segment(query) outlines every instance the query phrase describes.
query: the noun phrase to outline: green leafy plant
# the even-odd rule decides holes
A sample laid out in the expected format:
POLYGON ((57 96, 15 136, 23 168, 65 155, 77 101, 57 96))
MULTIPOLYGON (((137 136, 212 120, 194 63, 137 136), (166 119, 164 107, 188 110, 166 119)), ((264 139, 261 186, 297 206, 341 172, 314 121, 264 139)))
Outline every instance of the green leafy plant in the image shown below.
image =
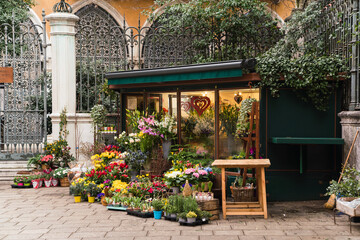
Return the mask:
POLYGON ((336 196, 349 197, 359 197, 360 195, 360 171, 357 171, 356 168, 347 167, 344 171, 342 178, 342 179, 339 184, 337 181, 333 180, 330 182, 330 186, 327 189, 327 195, 330 195, 335 194, 336 196))
POLYGON ((40 154, 37 155, 28 159, 27 166, 28 170, 29 169, 32 167, 37 168, 35 169, 40 169, 41 167, 41 161, 40 161, 43 156, 40 154))
POLYGON ((84 183, 82 182, 76 182, 78 183, 73 182, 70 186, 70 190, 73 195, 76 196, 81 196, 83 194, 84 190, 84 183))
POLYGON ((159 211, 163 210, 164 206, 164 205, 163 201, 159 199, 156 199, 152 201, 152 205, 155 211, 159 211))
MULTIPOLYGON (((272 48, 267 52, 257 58, 257 71, 261 76, 262 81, 259 86, 268 88, 274 97, 279 97, 279 88, 292 88, 302 100, 311 102, 316 109, 324 111, 327 109, 330 95, 334 93, 335 89, 339 86, 337 81, 341 78, 346 78, 347 74, 339 74, 348 71, 346 64, 341 56, 327 54, 327 46, 325 42, 328 32, 323 30, 322 35, 318 35, 310 41, 306 41, 306 34, 319 32, 319 28, 324 27, 318 22, 322 16, 323 6, 321 1, 314 1, 303 11, 296 11, 292 16, 291 20, 287 22, 285 31, 286 35, 272 48), (327 80, 330 78, 333 80, 331 83, 327 80)), ((340 23, 339 27, 343 27, 340 23)))
MULTIPOLYGON (((277 21, 273 19, 266 9, 266 3, 259 0, 219 0, 215 1, 199 0, 190 0, 185 2, 168 0, 155 0, 154 9, 163 6, 163 12, 160 16, 154 11, 148 14, 150 19, 165 27, 171 29, 172 33, 183 34, 186 32, 193 33, 194 35, 183 54, 187 62, 196 63, 252 58, 256 52, 254 49, 266 50, 269 46, 272 46, 281 35, 280 31, 277 27, 277 21), (251 39, 251 44, 246 44, 244 39, 251 39), (264 32, 266 32, 267 41, 264 45, 264 32)), ((163 34, 167 34, 165 30, 163 34)))
POLYGON ((102 190, 98 187, 99 186, 93 183, 89 183, 86 187, 85 189, 86 193, 93 197, 97 196, 101 191, 102 190))
POLYGON ((199 215, 199 218, 204 219, 202 218, 208 219, 212 217, 212 214, 210 212, 206 211, 201 211, 199 215))
POLYGON ((208 184, 208 192, 211 192, 213 186, 213 182, 209 181, 208 184))
POLYGON ((236 127, 239 115, 238 113, 239 109, 240 108, 235 105, 227 104, 223 104, 222 103, 221 108, 219 115, 220 123, 220 130, 227 134, 228 137, 234 137, 234 136, 236 132, 236 127))
POLYGON ((101 139, 101 135, 100 133, 101 127, 105 126, 106 122, 106 116, 107 112, 106 108, 102 105, 101 104, 97 104, 91 108, 90 115, 91 119, 92 118, 95 134, 97 141, 100 141, 101 139))

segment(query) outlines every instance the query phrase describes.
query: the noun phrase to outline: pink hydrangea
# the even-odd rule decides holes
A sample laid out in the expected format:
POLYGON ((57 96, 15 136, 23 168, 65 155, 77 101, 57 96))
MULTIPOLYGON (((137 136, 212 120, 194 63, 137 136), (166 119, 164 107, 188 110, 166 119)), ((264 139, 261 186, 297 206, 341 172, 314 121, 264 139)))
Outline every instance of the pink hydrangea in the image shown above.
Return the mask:
POLYGON ((190 174, 196 171, 194 168, 190 168, 185 170, 185 174, 190 174))
POLYGON ((208 174, 206 170, 198 170, 198 173, 201 175, 207 175, 208 174))
POLYGON ((199 174, 197 173, 193 173, 193 176, 197 178, 199 178, 199 174))

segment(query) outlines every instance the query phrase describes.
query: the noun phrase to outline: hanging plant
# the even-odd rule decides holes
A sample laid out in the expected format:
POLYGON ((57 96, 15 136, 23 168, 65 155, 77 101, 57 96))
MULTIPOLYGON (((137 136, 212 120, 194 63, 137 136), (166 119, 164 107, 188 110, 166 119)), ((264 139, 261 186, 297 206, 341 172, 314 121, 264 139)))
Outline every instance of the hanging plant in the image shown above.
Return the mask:
POLYGON ((253 103, 257 101, 255 98, 248 98, 244 100, 243 100, 240 107, 238 119, 236 127, 236 134, 241 137, 241 136, 245 136, 249 131, 249 113, 251 112, 253 103))

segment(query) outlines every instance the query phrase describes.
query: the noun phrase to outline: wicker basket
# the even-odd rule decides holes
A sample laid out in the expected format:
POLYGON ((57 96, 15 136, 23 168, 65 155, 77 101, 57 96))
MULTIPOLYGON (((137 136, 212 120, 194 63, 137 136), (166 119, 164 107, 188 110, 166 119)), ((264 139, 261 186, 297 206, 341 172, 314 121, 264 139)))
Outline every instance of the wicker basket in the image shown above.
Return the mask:
POLYGON ((69 187, 70 185, 70 183, 67 177, 63 177, 65 178, 60 179, 60 183, 61 187, 69 187))
POLYGON ((232 187, 232 195, 234 199, 235 202, 250 202, 254 201, 254 198, 255 188, 248 188, 236 187, 232 187))

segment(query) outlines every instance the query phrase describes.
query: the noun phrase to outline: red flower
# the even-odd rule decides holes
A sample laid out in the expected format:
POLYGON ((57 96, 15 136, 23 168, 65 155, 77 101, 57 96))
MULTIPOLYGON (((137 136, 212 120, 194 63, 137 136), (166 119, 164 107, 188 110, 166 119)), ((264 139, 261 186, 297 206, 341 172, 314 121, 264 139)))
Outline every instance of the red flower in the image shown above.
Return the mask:
POLYGON ((153 189, 151 187, 148 191, 149 193, 153 193, 153 189))

